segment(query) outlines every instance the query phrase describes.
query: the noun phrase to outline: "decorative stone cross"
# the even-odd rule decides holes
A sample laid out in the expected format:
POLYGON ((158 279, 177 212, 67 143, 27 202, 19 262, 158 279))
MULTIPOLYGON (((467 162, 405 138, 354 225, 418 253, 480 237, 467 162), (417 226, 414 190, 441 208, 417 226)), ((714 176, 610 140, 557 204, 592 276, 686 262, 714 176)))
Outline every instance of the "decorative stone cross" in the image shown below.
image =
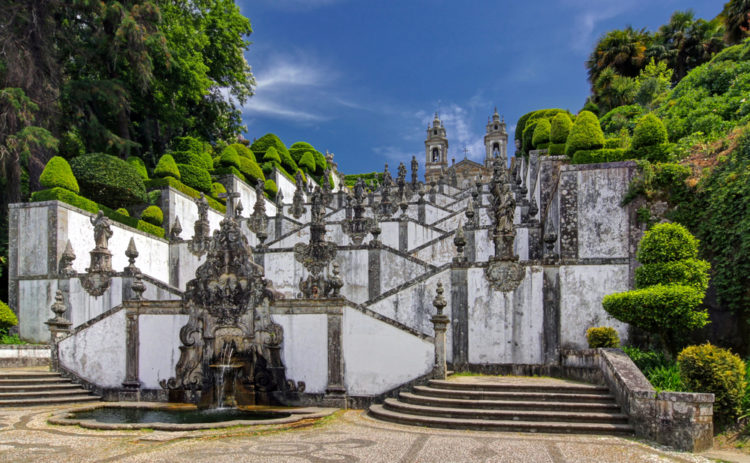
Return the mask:
POLYGON ((230 218, 235 218, 234 203, 234 199, 242 196, 237 192, 229 192, 227 193, 219 193, 219 198, 226 198, 226 212, 225 217, 230 218))

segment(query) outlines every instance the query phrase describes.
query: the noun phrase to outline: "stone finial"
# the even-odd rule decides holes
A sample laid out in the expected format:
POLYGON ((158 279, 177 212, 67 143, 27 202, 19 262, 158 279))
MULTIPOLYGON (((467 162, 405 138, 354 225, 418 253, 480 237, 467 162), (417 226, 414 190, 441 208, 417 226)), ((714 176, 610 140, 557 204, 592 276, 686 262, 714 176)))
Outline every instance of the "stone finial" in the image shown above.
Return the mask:
POLYGON ((379 240, 379 237, 381 233, 381 229, 377 220, 377 217, 371 222, 370 234, 372 235, 372 239, 369 244, 372 248, 380 247, 381 243, 379 240))
POLYGON ((183 232, 182 227, 178 216, 175 216, 175 221, 170 231, 170 240, 176 241, 181 240, 180 235, 183 232))
POLYGON ((556 258, 556 254, 554 252, 554 248, 557 241, 557 235, 553 222, 548 220, 546 224, 545 231, 543 239, 546 245, 547 255, 546 257, 552 258, 556 258))
POLYGON ((467 218, 467 227, 472 227, 474 224, 474 219, 476 214, 475 212, 474 205, 474 201, 470 199, 471 200, 468 200, 467 208, 465 212, 465 214, 467 218))
POLYGON ((128 258, 129 265, 123 270, 126 275, 133 276, 137 275, 140 271, 135 265, 135 261, 139 254, 136 247, 133 236, 131 238, 127 248, 125 254, 128 258))
POLYGON ((340 290, 343 285, 343 281, 339 275, 339 265, 336 261, 332 265, 332 276, 329 278, 328 283, 327 293, 330 293, 330 296, 335 298, 340 297, 340 290))
POLYGON ((143 300, 143 294, 146 290, 145 285, 142 280, 142 274, 139 272, 135 274, 135 279, 131 285, 131 289, 134 294, 133 300, 143 300))
MULTIPOLYGON (((201 256, 207 251, 210 240, 210 224, 208 220, 208 202, 203 193, 201 193, 200 197, 195 201, 198 212, 198 218, 194 224, 194 234, 189 244, 189 250, 196 255, 201 256)), ((231 199, 227 201, 228 202, 227 211, 231 210, 231 199)))
POLYGON ((401 210, 401 214, 400 219, 403 220, 407 220, 408 218, 407 213, 408 207, 408 203, 405 192, 406 191, 402 190, 401 191, 399 206, 401 210))
POLYGON ((72 277, 76 276, 77 272, 73 269, 72 264, 76 257, 75 253, 73 251, 72 246, 70 240, 67 240, 66 246, 60 260, 59 265, 59 275, 63 277, 72 277))
POLYGON ((460 221, 454 238, 454 244, 457 249, 457 256, 453 258, 453 262, 458 264, 466 262, 466 257, 464 255, 464 248, 467 242, 465 236, 463 226, 460 221))
POLYGON ((50 309, 56 315, 45 323, 50 326, 55 325, 67 327, 71 326, 71 322, 64 317, 64 315, 67 309, 63 298, 63 294, 61 290, 57 290, 55 296, 55 302, 51 305, 50 309))
POLYGON ((437 315, 439 316, 443 315, 443 311, 447 304, 446 300, 443 295, 444 291, 442 282, 438 282, 436 289, 436 295, 433 301, 433 305, 437 311, 437 315))
POLYGON ((534 194, 532 194, 531 197, 530 205, 528 211, 529 220, 530 219, 534 219, 534 218, 537 214, 539 211, 537 202, 534 194))
POLYGON ((240 199, 239 198, 235 206, 235 217, 240 218, 242 217, 242 213, 244 209, 244 208, 240 199))
POLYGON ((418 198, 418 204, 425 204, 425 200, 424 197, 425 193, 424 184, 420 182, 419 181, 417 190, 418 198))
POLYGON ((416 156, 413 156, 411 162, 411 180, 412 189, 413 191, 416 187, 418 182, 418 172, 419 164, 416 158, 416 156))

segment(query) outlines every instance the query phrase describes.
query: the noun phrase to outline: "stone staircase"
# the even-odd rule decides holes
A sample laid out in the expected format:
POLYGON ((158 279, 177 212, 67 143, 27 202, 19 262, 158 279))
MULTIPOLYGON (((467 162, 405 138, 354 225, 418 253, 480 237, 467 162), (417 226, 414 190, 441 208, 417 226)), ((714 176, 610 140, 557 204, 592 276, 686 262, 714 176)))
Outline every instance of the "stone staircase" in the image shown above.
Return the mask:
POLYGON ((51 405, 99 401, 100 397, 92 394, 87 390, 58 374, 40 369, 1 369, 0 374, 0 407, 24 407, 40 405, 51 405))
POLYGON ((372 405, 368 413, 376 418, 402 424, 445 428, 502 431, 509 432, 578 433, 617 435, 633 435, 634 430, 606 387, 548 378, 490 377, 453 377, 448 380, 432 380, 425 386, 415 386, 413 392, 401 392, 398 399, 388 397, 382 405, 372 405))

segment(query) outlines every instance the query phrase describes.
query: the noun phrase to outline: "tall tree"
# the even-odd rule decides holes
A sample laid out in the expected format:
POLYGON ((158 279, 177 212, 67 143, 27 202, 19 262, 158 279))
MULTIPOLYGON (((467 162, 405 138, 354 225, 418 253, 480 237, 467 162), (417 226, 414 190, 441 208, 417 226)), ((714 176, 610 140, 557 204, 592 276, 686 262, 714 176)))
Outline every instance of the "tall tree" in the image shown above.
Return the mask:
POLYGON ((735 44, 750 36, 750 0, 731 0, 725 4, 722 14, 725 26, 725 39, 730 44, 735 44))
POLYGON ((594 86, 602 73, 606 68, 611 68, 618 74, 625 77, 636 77, 641 70, 648 62, 646 51, 652 41, 651 35, 643 29, 636 30, 629 26, 622 30, 614 30, 607 33, 600 39, 586 63, 590 83, 594 86))

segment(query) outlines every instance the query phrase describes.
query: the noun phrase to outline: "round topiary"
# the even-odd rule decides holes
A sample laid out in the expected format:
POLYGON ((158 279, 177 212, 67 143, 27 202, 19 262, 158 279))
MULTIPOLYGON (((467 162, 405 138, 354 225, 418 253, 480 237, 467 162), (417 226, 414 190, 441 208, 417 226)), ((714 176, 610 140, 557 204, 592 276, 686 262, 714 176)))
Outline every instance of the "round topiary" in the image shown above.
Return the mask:
POLYGON ((522 150, 525 155, 530 151, 534 149, 533 142, 533 135, 536 125, 540 121, 536 120, 527 121, 523 132, 522 145, 522 150))
POLYGON ((736 355, 727 350, 706 343, 702 345, 686 347, 677 358, 681 378, 687 390, 695 392, 713 393, 715 398, 714 405, 714 418, 716 423, 720 425, 733 422, 740 413, 742 401, 747 386, 745 377, 746 367, 743 361, 736 355))
POLYGON ((235 144, 228 145, 235 149, 235 150, 239 156, 244 157, 251 159, 256 162, 257 162, 254 152, 244 145, 239 143, 235 143, 235 144))
POLYGON ((698 249, 698 241, 684 226, 674 223, 664 223, 655 225, 645 233, 639 245, 637 253, 637 260, 643 264, 675 261, 683 259, 692 259, 697 257, 698 249))
POLYGON ((199 191, 209 194, 211 193, 211 187, 212 181, 211 176, 207 170, 196 166, 178 163, 177 166, 181 176, 181 182, 186 185, 199 191))
MULTIPOLYGON (((115 212, 122 215, 129 217, 130 215, 128 210, 124 208, 117 208, 115 212)), ((150 198, 149 199, 150 201, 150 198)))
POLYGON ((7 333, 7 330, 14 326, 18 325, 18 320, 16 315, 4 301, 0 301, 0 331, 7 333))
POLYGON ((572 126, 566 141, 566 145, 565 154, 572 158, 576 151, 581 150, 595 150, 600 149, 604 146, 605 140, 596 115, 588 111, 581 111, 572 126))
POLYGON ((264 153, 262 159, 262 163, 266 163, 270 162, 279 165, 281 164, 281 159, 277 150, 272 146, 264 153))
POLYGON ((620 346, 620 340, 617 331, 611 327, 591 327, 586 332, 586 336, 589 348, 616 348, 620 346))
POLYGON ((221 166, 240 168, 240 159, 239 155, 234 147, 230 145, 225 148, 222 152, 220 162, 221 166))
POLYGON ((251 184, 260 180, 265 181, 265 177, 260 167, 256 162, 249 158, 244 157, 240 157, 240 171, 246 178, 251 184))
POLYGON ((708 285, 710 265, 707 261, 690 258, 680 260, 665 262, 655 262, 642 265, 635 270, 635 280, 636 288, 641 288, 659 284, 677 284, 691 286, 701 291, 705 291, 708 285))
POLYGON ((60 187, 78 194, 80 190, 77 182, 70 165, 65 159, 59 156, 55 156, 48 161, 40 177, 40 185, 46 188, 51 188, 60 187))
POLYGON ((289 152, 294 161, 299 164, 300 160, 304 153, 309 151, 311 153, 316 151, 314 147, 310 144, 306 142, 296 142, 289 148, 289 152))
POLYGON ((79 185, 82 196, 97 202, 113 208, 145 203, 147 202, 146 190, 142 179, 135 168, 123 160, 111 155, 100 153, 92 153, 72 159, 70 165, 79 185))
POLYGON ((648 114, 639 120, 634 130, 633 136, 631 144, 632 149, 637 150, 641 148, 660 145, 667 143, 667 132, 665 126, 659 118, 652 114, 648 114))
POLYGON ((316 166, 315 165, 315 160, 313 154, 310 152, 305 152, 298 162, 299 167, 307 174, 314 174, 316 166))
POLYGON ((177 163, 188 164, 208 170, 213 168, 213 161, 209 151, 210 145, 196 138, 187 136, 188 137, 177 137, 172 142, 172 155, 177 163))
POLYGON ((278 188, 274 180, 270 179, 266 179, 264 183, 264 188, 265 194, 266 192, 271 199, 275 198, 278 192, 278 188))
POLYGON ((159 160, 154 170, 154 175, 161 178, 168 177, 172 177, 178 180, 181 178, 180 172, 174 159, 170 154, 164 154, 159 160))
POLYGON ((141 158, 134 156, 129 156, 126 160, 130 165, 134 167, 139 174, 143 180, 148 180, 148 173, 145 164, 141 158))
POLYGON ((315 161, 316 169, 316 175, 322 175, 327 167, 327 161, 324 155, 318 151, 314 151, 313 156, 315 161))
POLYGON ((163 222, 163 212, 158 206, 152 205, 143 210, 141 216, 141 220, 154 225, 158 226, 162 226, 163 222))
POLYGON ((533 146, 537 149, 545 149, 548 147, 550 139, 551 126, 550 122, 546 119, 541 119, 536 125, 533 133, 532 142, 533 146))
MULTIPOLYGON (((550 143, 557 144, 564 144, 566 141, 573 123, 567 113, 560 113, 555 115, 551 122, 550 133, 550 143)), ((563 154, 562 152, 558 154, 563 154)))
POLYGON ((212 196, 218 198, 219 194, 223 194, 226 193, 226 189, 223 184, 222 184, 218 182, 214 182, 213 184, 212 182, 212 196))
POLYGON ((291 158, 289 151, 276 134, 268 133, 253 142, 250 148, 254 153, 256 160, 262 160, 266 152, 270 147, 274 147, 279 155, 280 159, 284 159, 287 155, 291 158))

